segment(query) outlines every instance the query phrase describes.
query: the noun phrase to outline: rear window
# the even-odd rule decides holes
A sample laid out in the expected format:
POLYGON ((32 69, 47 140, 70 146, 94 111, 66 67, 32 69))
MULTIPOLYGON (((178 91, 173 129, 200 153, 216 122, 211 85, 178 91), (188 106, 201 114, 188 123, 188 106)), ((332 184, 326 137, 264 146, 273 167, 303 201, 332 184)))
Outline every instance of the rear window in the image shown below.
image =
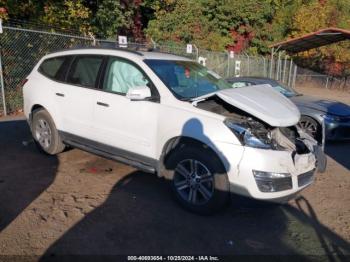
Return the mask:
POLYGON ((50 58, 43 61, 39 68, 39 72, 46 76, 50 78, 57 79, 60 71, 60 69, 64 62, 66 58, 67 57, 56 57, 54 58, 50 58))
POLYGON ((94 87, 96 82, 99 70, 101 66, 103 60, 103 56, 78 56, 74 61, 72 66, 68 75, 67 82, 73 84, 89 87, 94 87))

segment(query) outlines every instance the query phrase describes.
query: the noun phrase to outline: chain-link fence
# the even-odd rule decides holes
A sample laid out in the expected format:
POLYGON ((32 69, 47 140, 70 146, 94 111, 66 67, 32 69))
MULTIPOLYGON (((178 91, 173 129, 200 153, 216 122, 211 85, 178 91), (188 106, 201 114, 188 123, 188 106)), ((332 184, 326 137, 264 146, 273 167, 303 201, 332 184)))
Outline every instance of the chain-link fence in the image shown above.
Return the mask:
POLYGON ((22 109, 22 99, 21 84, 41 57, 48 53, 62 49, 69 48, 76 46, 84 46, 92 44, 92 40, 89 38, 77 36, 73 36, 55 33, 51 33, 43 31, 29 30, 19 28, 7 27, 3 27, 3 32, 0 36, 2 72, 4 85, 1 90, 5 93, 1 96, 5 99, 5 104, 2 100, 2 112, 13 112, 22 109))
MULTIPOLYGON (((1 93, 1 103, 0 115, 21 110, 23 106, 21 84, 41 57, 51 52, 76 47, 102 46, 115 47, 124 47, 119 45, 115 41, 96 39, 88 37, 61 33, 56 33, 38 30, 20 28, 16 27, 4 26, 2 35, 0 33, 0 70, 0 75, 1 93)), ((159 51, 187 57, 196 60, 223 77, 253 76, 274 78, 292 86, 295 81, 296 66, 292 61, 266 57, 254 57, 244 54, 239 55, 226 52, 216 52, 199 49, 194 45, 191 53, 187 52, 186 46, 175 44, 158 44, 154 42, 148 43, 127 43, 126 49, 141 49, 146 50, 151 48, 159 51)))
POLYGON ((311 70, 299 67, 296 76, 296 83, 298 86, 313 87, 322 87, 328 89, 349 90, 350 88, 350 78, 339 78, 326 75, 320 74, 311 70))

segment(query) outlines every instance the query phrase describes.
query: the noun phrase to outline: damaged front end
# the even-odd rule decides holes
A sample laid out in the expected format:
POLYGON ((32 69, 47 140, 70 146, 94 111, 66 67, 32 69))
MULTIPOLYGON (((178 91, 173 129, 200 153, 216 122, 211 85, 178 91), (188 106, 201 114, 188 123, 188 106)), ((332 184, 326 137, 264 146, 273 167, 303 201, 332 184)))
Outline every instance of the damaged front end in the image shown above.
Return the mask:
POLYGON ((258 120, 248 117, 246 119, 238 121, 236 119, 228 118, 225 120, 225 124, 237 137, 244 146, 255 147, 255 148, 277 150, 290 152, 292 158, 296 169, 302 170, 310 166, 316 166, 319 172, 324 172, 326 167, 326 158, 321 147, 315 139, 303 131, 298 125, 287 127, 272 127, 258 120))
MULTIPOLYGON (((316 140, 302 130, 298 125, 286 126, 273 126, 244 111, 221 99, 220 96, 214 95, 196 104, 197 107, 202 109, 222 115, 226 117, 224 123, 236 136, 243 146, 261 149, 289 152, 294 164, 294 172, 300 173, 304 170, 317 168, 319 172, 324 172, 326 165, 326 158, 321 147, 316 140)), ((265 174, 268 180, 273 176, 279 177, 282 182, 281 174, 277 175, 265 174)), ((257 170, 254 175, 261 178, 263 174, 257 170)))

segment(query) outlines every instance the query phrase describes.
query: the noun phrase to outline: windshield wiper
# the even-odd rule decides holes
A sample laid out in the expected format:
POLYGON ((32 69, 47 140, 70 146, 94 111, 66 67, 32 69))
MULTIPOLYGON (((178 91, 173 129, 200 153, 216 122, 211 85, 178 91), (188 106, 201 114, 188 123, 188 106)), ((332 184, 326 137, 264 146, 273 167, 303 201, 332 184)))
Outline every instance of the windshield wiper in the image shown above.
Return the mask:
POLYGON ((177 98, 181 101, 190 101, 195 98, 193 97, 180 97, 182 98, 177 98))

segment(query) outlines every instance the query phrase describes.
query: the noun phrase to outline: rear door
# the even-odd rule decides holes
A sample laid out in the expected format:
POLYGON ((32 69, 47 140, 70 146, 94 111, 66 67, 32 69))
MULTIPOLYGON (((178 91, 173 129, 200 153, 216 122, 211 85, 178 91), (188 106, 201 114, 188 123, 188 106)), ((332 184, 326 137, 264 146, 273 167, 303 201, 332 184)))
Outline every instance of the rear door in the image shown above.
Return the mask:
POLYGON ((104 57, 96 55, 79 55, 70 57, 68 68, 61 82, 56 83, 55 90, 55 98, 57 109, 61 118, 61 122, 60 129, 68 135, 70 134, 86 138, 92 138, 92 130, 93 106, 97 91, 96 87, 97 87, 98 78, 104 57))

